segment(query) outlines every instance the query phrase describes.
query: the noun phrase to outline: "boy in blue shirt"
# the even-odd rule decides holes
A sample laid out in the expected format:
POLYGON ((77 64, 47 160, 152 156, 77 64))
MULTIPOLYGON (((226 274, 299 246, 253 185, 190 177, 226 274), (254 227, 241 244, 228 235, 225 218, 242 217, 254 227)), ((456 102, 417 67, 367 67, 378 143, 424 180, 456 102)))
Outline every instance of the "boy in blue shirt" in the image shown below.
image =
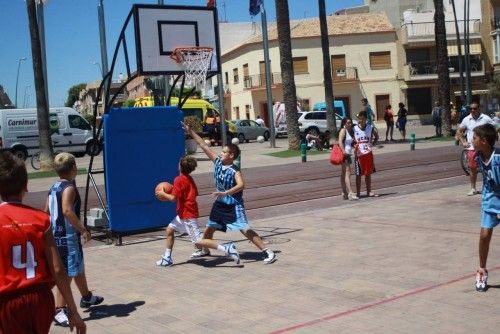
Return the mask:
POLYGON ((476 158, 483 171, 483 183, 481 207, 481 227, 479 243, 479 268, 476 275, 476 290, 483 292, 488 289, 487 281, 488 275, 486 265, 493 228, 499 224, 500 204, 500 149, 495 148, 495 143, 498 136, 494 125, 487 124, 474 127, 472 143, 478 153, 476 158))

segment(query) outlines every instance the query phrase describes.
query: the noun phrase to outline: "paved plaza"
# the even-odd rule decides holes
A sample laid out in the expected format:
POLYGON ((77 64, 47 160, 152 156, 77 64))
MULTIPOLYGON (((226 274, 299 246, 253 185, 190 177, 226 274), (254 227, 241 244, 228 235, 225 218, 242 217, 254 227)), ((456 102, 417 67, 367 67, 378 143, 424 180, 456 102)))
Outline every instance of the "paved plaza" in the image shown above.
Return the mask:
MULTIPOLYGON (((238 240, 237 245, 242 254, 242 264, 237 266, 230 260, 217 254, 198 260, 189 260, 193 247, 186 238, 177 239, 173 255, 175 266, 168 268, 157 268, 154 263, 165 249, 161 234, 120 246, 100 246, 86 249, 86 266, 90 287, 106 298, 103 304, 83 313, 90 333, 406 333, 481 333, 498 327, 500 310, 500 249, 494 235, 489 262, 491 288, 485 293, 474 292, 473 278, 477 263, 477 250, 480 196, 468 197, 464 195, 468 189, 465 184, 411 194, 397 195, 399 189, 380 189, 381 197, 300 214, 251 221, 253 225, 278 254, 278 261, 271 265, 264 265, 257 250, 238 233, 216 234, 219 238, 238 240)), ((52 333, 64 333, 62 329, 52 327, 52 333)), ((331 200, 342 201, 337 197, 331 200)))
MULTIPOLYGON (((477 265, 480 196, 467 197, 468 183, 466 177, 452 177, 425 186, 415 185, 376 189, 381 196, 377 198, 364 198, 357 202, 344 201, 338 196, 322 199, 323 209, 308 210, 307 201, 302 202, 305 209, 301 213, 266 218, 250 211, 251 224, 278 255, 278 260, 273 264, 264 266, 260 252, 237 232, 215 234, 222 241, 235 240, 242 257, 240 266, 214 251, 210 257, 193 260, 188 258, 194 248, 185 237, 177 238, 173 254, 174 266, 163 269, 155 266, 164 249, 163 231, 124 240, 124 245, 119 247, 92 241, 92 246, 85 249, 87 275, 91 289, 106 298, 103 304, 82 312, 90 333, 465 333, 493 332, 500 322, 500 249, 497 235, 493 236, 489 258, 490 288, 485 294, 474 291, 474 276, 477 265)), ((252 152, 252 144, 243 144, 244 166, 279 164, 278 159, 272 160, 252 152)), ((409 143, 379 146, 379 153, 409 149, 409 143)), ((453 142, 420 141, 416 149, 453 144, 453 142)), ((51 333, 68 333, 67 329, 52 326, 51 333)), ((200 161, 200 168, 209 170, 211 163, 200 161)), ((35 186, 43 188, 46 181, 34 181, 35 186)), ((328 155, 315 155, 311 159, 326 159, 328 155)))

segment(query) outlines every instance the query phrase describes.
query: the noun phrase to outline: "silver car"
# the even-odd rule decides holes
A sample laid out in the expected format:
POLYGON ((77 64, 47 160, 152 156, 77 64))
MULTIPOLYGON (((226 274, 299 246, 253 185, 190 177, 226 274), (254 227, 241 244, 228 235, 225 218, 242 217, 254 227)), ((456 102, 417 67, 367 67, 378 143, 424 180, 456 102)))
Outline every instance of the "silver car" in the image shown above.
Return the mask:
MULTIPOLYGON (((326 118, 326 111, 311 111, 309 112, 305 112, 299 117, 298 122, 300 132, 305 134, 310 133, 315 135, 319 135, 320 133, 324 133, 327 131, 326 118)), ((336 113, 335 116, 337 129, 339 129, 343 117, 336 113)))
POLYGON ((247 142, 247 143, 251 140, 256 140, 259 136, 263 136, 264 140, 267 141, 270 136, 270 132, 269 128, 263 126, 259 126, 259 124, 252 120, 233 120, 232 122, 236 125, 237 129, 237 137, 240 143, 247 142))

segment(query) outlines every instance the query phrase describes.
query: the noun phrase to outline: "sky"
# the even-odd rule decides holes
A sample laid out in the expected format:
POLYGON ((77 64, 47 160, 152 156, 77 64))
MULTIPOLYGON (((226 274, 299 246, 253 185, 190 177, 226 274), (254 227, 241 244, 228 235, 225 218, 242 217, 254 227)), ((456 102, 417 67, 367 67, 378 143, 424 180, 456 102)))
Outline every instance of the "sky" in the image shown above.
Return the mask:
MULTIPOLYGON (((46 57, 49 92, 49 103, 51 107, 64 105, 70 87, 77 84, 90 82, 100 79, 100 67, 101 59, 97 10, 98 0, 48 0, 44 8, 46 57)), ((19 70, 17 101, 18 107, 32 107, 36 106, 30 39, 26 4, 24 0, 0 0, 0 83, 14 104, 15 100, 16 81, 18 66, 19 70), (19 60, 26 56, 25 62, 19 60)), ((109 64, 125 19, 136 0, 103 0, 104 5, 108 60, 109 64)), ((219 13, 219 20, 226 20, 230 22, 243 22, 252 20, 248 10, 250 0, 216 0, 219 13)), ((318 0, 288 0, 291 20, 318 16, 318 0)), ((325 0, 327 15, 339 9, 363 4, 364 0, 325 0)), ((166 5, 188 5, 205 6, 207 0, 163 0, 166 5)), ((275 21, 275 2, 271 0, 264 0, 268 21, 275 21)), ((144 0, 139 3, 158 4, 158 0, 144 0)), ((117 78, 121 67, 119 63, 112 78, 117 78)), ((253 20, 260 23, 260 17, 256 16, 253 20)), ((132 70, 136 67, 134 63, 132 70)))

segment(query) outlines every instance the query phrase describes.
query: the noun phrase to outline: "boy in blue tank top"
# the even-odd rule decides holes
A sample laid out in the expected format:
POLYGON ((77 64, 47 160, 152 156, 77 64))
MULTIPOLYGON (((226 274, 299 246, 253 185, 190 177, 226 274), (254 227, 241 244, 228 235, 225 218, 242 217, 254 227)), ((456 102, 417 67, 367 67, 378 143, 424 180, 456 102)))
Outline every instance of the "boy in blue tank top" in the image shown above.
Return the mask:
MULTIPOLYGON (((216 190, 212 195, 216 198, 212 208, 206 228, 204 232, 203 239, 213 239, 213 235, 216 230, 225 232, 238 230, 259 249, 263 252, 263 260, 265 264, 273 263, 276 259, 275 253, 271 250, 266 248, 261 238, 254 230, 250 228, 246 215, 243 198, 244 180, 240 169, 233 163, 240 153, 239 147, 234 144, 229 144, 224 146, 219 157, 214 151, 212 151, 202 138, 193 131, 189 124, 182 123, 184 131, 194 139, 210 160, 214 162, 214 178, 216 190)), ((197 257, 209 255, 208 249, 200 249, 191 256, 197 257)))
MULTIPOLYGON (((93 294, 88 288, 85 272, 82 246, 80 238, 83 237, 85 242, 89 241, 91 237, 90 233, 80 221, 80 213, 81 201, 80 196, 75 184, 75 180, 77 173, 75 158, 72 154, 64 152, 57 155, 54 159, 54 167, 60 179, 50 188, 46 204, 45 211, 50 214, 51 226, 59 253, 63 264, 70 280, 74 278, 76 284, 81 294, 80 307, 85 308, 102 303, 104 298, 93 294)), ((65 299, 57 289, 56 298, 56 314, 54 320, 56 324, 64 327, 68 326, 68 314, 65 299)))
POLYGON ((473 134, 472 143, 475 149, 478 153, 476 159, 483 171, 483 184, 481 206, 481 226, 479 244, 479 269, 477 270, 475 287, 477 291, 485 292, 488 288, 487 282, 488 276, 486 265, 493 228, 499 224, 500 204, 500 150, 494 147, 497 137, 497 132, 494 125, 488 124, 484 124, 478 126, 473 129, 473 134))

